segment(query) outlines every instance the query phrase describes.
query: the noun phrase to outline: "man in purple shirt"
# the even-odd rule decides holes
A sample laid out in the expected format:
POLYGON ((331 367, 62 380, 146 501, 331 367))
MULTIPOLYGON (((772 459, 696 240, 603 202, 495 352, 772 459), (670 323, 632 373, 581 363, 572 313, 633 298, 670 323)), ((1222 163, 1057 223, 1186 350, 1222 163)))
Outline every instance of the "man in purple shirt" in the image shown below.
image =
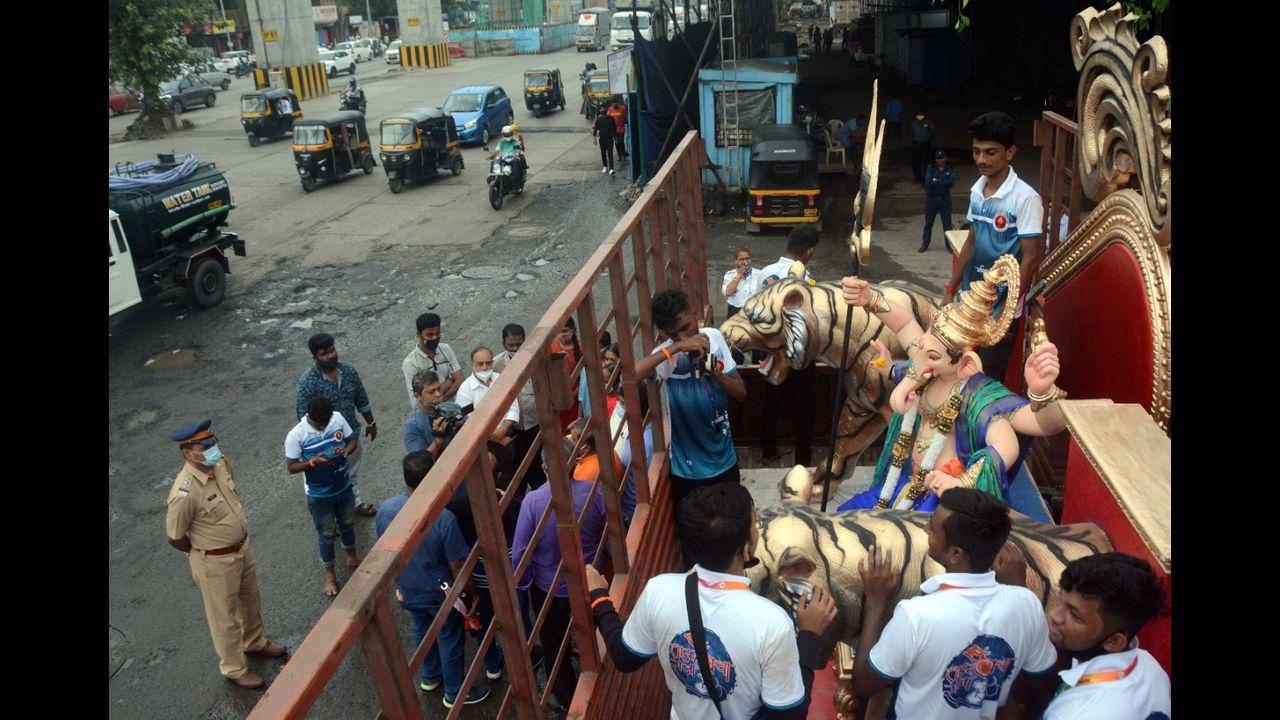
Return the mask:
MULTIPOLYGON (((555 529, 556 521, 554 508, 538 539, 532 542, 532 535, 544 510, 551 504, 551 483, 548 482, 529 492, 522 501, 513 539, 511 560, 514 571, 530 545, 532 555, 524 574, 519 580, 519 589, 530 591, 534 616, 541 611, 543 604, 550 601, 550 608, 539 632, 549 669, 553 665, 571 617, 566 576, 562 571, 558 585, 552 590, 551 584, 562 558, 555 529)), ((605 510, 601 492, 591 493, 594 479, 572 481, 573 506, 576 515, 581 516, 580 537, 586 563, 593 563, 600 545, 605 527, 605 510), (583 510, 590 496, 591 504, 584 517, 583 510)), ((567 710, 578 679, 567 656, 553 681, 553 699, 567 710)), ((565 440, 566 457, 572 453, 572 445, 565 440)))

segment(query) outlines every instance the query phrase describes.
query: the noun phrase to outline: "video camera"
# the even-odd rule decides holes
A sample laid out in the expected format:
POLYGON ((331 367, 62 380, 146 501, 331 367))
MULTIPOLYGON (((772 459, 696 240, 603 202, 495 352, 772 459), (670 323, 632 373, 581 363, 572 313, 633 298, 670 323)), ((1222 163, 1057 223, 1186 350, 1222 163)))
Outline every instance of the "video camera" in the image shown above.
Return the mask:
POLYGON ((446 420, 447 428, 443 433, 433 430, 433 434, 442 437, 450 436, 456 433, 465 422, 470 412, 474 409, 472 404, 464 407, 452 402, 444 402, 429 404, 428 407, 437 417, 446 420))

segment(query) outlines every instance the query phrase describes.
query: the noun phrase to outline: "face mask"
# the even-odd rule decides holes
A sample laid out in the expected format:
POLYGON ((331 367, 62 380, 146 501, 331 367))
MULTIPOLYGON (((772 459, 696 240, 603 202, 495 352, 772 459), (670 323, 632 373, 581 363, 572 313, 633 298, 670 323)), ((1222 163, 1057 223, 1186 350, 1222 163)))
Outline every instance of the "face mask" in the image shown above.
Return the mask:
POLYGON ((214 445, 214 446, 202 452, 203 464, 206 466, 211 467, 215 465, 221 460, 223 456, 218 445, 214 445))
POLYGON ((428 351, 433 352, 436 350, 439 344, 439 339, 431 340, 427 340, 423 339, 422 342, 423 347, 428 351))
POLYGON ((494 375, 494 370, 486 370, 484 371, 475 371, 474 373, 477 379, 484 383, 487 383, 491 381, 494 375))
POLYGON ((323 369, 327 370, 331 370, 337 367, 338 363, 337 357, 336 356, 326 361, 317 360, 317 364, 323 369))

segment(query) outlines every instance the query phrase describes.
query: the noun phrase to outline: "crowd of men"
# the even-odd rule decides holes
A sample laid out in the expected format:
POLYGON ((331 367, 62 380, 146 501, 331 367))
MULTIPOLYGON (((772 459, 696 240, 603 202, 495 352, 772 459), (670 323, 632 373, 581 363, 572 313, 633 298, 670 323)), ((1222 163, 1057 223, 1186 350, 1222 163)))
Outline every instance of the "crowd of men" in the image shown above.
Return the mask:
MULTIPOLYGON (((578 397, 573 407, 556 414, 539 407, 530 381, 507 408, 485 445, 494 462, 497 497, 513 492, 502 518, 525 626, 546 606, 532 662, 553 668, 572 615, 554 508, 541 532, 534 532, 551 503, 547 446, 540 462, 523 462, 547 422, 555 425, 571 470, 572 496, 595 621, 616 668, 630 673, 657 656, 680 718, 805 718, 815 671, 826 665, 817 648, 836 615, 834 600, 819 589, 801 598, 794 616, 750 590, 744 570, 754 564, 759 535, 751 497, 742 485, 729 422, 728 401, 747 398, 736 355, 717 328, 701 326, 685 291, 670 288, 652 296, 652 320, 666 339, 636 362, 636 376, 661 382, 670 420, 670 494, 686 571, 650 578, 625 624, 617 615, 607 592, 604 501, 594 487, 608 461, 622 484, 623 521, 629 524, 654 446, 646 425, 644 463, 632 463, 622 390, 616 378, 605 388, 608 427, 620 439, 613 448, 598 448, 588 422, 593 402, 580 362, 583 349, 571 320, 551 342, 578 397), (521 464, 529 465, 520 483, 512 483, 521 464)), ((1146 562, 1114 552, 1075 560, 1058 579, 1059 599, 1046 610, 1026 587, 1021 554, 1009 544, 1009 509, 998 497, 960 486, 943 492, 928 525, 929 556, 946 570, 921 584, 922 595, 894 604, 900 568, 889 553, 875 550, 860 569, 864 597, 854 676, 856 694, 868 697, 893 684, 896 717, 991 718, 1010 697, 1046 718, 1168 718, 1169 679, 1149 653, 1136 647, 1136 634, 1164 606, 1164 588, 1146 562)), ((374 506, 359 495, 361 440, 379 432, 370 399, 355 367, 340 361, 333 336, 317 332, 307 342, 311 360, 295 386, 296 423, 284 436, 285 470, 302 475, 305 500, 314 525, 326 596, 338 594, 335 539, 341 540, 349 574, 358 566, 354 516, 375 516, 375 533, 382 535, 525 342, 524 328, 512 323, 501 329, 501 352, 478 346, 470 352, 470 376, 442 334, 442 318, 427 312, 416 318, 414 343, 401 366, 410 404, 403 428, 405 491, 374 506)), ((262 688, 266 681, 246 666, 245 653, 279 659, 287 648, 264 637, 253 554, 232 468, 207 420, 172 433, 185 462, 167 498, 166 533, 169 543, 186 554, 201 592, 222 675, 243 688, 262 688)), ((943 302, 950 302, 1003 253, 1020 259, 1024 284, 1034 275, 1042 248, 1040 198, 1008 166, 1016 151, 1014 122, 1004 113, 987 113, 969 125, 980 178, 971 189, 969 240, 943 302)), ((466 485, 454 494, 396 581, 396 594, 421 643, 479 538, 466 485)), ((429 693, 441 688, 444 707, 482 702, 504 670, 503 650, 494 641, 483 659, 485 675, 461 698, 465 636, 482 637, 495 618, 483 561, 477 563, 423 661, 419 686, 429 693)), ((786 254, 760 271, 752 268, 750 250, 740 247, 721 288, 732 312, 816 252, 818 233, 799 227, 788 238, 786 254)), ((769 404, 803 414, 812 404, 812 379, 795 372, 769 404)), ((549 682, 553 704, 568 708, 578 676, 567 654, 549 682)), ((981 358, 992 377, 1003 378, 1012 342, 1008 337, 981 358)), ((613 377, 620 351, 600 337, 606 379, 613 377)), ((640 385, 641 417, 647 417, 647 391, 640 385)), ((766 428, 766 456, 777 451, 766 428)), ((807 440, 796 461, 808 465, 807 440)))

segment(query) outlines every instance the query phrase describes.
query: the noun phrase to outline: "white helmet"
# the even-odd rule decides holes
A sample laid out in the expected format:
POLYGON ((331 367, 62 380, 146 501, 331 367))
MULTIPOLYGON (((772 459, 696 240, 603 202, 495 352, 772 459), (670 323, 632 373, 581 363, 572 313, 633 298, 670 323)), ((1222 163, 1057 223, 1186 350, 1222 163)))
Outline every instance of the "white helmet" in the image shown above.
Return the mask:
POLYGON ((511 125, 507 125, 502 127, 501 134, 504 139, 513 139, 513 131, 511 125))

